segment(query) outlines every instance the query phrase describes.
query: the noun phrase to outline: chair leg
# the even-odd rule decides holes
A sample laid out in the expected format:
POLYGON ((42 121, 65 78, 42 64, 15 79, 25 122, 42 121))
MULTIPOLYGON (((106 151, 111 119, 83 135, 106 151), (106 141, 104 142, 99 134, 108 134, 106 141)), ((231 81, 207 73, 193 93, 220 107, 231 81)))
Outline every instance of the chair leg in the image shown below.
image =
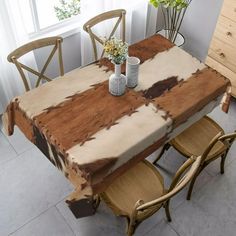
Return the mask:
POLYGON ((166 215, 168 221, 171 222, 172 220, 170 215, 169 206, 169 201, 170 203, 169 199, 165 204, 164 206, 166 215))
POLYGON ((94 203, 94 208, 96 211, 99 206, 101 201, 101 197, 99 195, 95 195, 97 196, 94 196, 94 200, 93 205, 94 203))
POLYGON ((127 222, 127 236, 132 236, 134 233, 136 226, 132 223, 132 219, 131 222, 129 219, 127 222))
POLYGON ((190 183, 189 189, 187 195, 187 200, 190 200, 191 198, 192 193, 195 182, 199 174, 200 174, 204 167, 201 167, 194 176, 190 183))
POLYGON ((170 147, 171 145, 168 143, 166 143, 162 149, 160 153, 157 157, 153 162, 154 165, 160 160, 165 151, 167 151, 170 147))
POLYGON ((221 157, 221 162, 220 166, 221 174, 224 174, 224 170, 225 162, 229 149, 227 151, 226 149, 225 155, 224 153, 221 157))

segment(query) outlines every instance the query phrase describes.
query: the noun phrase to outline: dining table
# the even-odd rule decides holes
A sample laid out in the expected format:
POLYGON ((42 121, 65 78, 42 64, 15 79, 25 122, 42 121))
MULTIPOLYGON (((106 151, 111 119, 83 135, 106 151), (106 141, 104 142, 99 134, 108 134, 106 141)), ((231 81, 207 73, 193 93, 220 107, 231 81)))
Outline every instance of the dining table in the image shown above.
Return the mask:
MULTIPOLYGON (((134 56, 140 59, 138 84, 134 89, 128 88, 123 96, 114 96, 109 93, 109 76, 114 72, 114 66, 106 57, 89 65, 75 69, 53 80, 14 98, 9 104, 3 116, 3 122, 7 135, 13 135, 15 124, 32 143, 37 146, 53 165, 55 165, 74 186, 74 191, 67 197, 66 201, 71 210, 77 218, 91 215, 96 212, 95 198, 106 189, 113 181, 139 162, 143 160, 215 108, 220 105, 223 111, 227 112, 229 104, 230 90, 230 81, 219 73, 198 60, 179 47, 160 35, 155 35, 129 46, 129 56, 134 56)), ((125 74, 126 69, 124 63, 121 70, 125 74)))

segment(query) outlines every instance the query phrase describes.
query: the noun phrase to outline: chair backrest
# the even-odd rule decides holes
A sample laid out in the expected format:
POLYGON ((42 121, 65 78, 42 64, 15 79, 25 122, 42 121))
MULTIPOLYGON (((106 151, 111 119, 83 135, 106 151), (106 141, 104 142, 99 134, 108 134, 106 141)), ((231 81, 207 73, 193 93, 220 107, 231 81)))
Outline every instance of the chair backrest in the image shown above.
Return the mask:
POLYGON ((219 139, 219 141, 223 142, 227 147, 228 148, 230 148, 234 141, 235 141, 236 137, 236 131, 235 129, 234 133, 226 134, 227 135, 222 135, 219 139))
POLYGON ((154 206, 159 205, 167 201, 172 197, 182 190, 191 180, 196 173, 202 161, 202 156, 198 156, 200 157, 192 157, 190 158, 179 168, 174 177, 171 185, 167 193, 159 198, 149 202, 143 204, 139 204, 139 206, 137 206, 136 210, 142 212, 149 209, 150 208, 151 210, 154 206))
POLYGON ((210 152, 216 143, 220 141, 226 145, 226 150, 230 150, 229 149, 235 140, 236 138, 236 131, 233 133, 224 135, 223 132, 218 133, 211 141, 208 146, 205 150, 202 156, 196 157, 193 156, 186 161, 179 169, 176 173, 171 184, 169 189, 167 193, 161 197, 155 200, 142 204, 142 202, 138 202, 136 210, 139 211, 143 211, 156 205, 158 205, 167 201, 172 197, 175 195, 185 187, 190 181, 196 173, 200 166, 203 164, 207 157, 210 152))
POLYGON ((57 37, 51 37, 39 39, 28 43, 18 48, 9 54, 7 58, 9 62, 13 63, 16 65, 17 69, 19 72, 23 81, 26 91, 30 90, 30 87, 26 78, 24 71, 25 70, 37 76, 38 78, 35 87, 39 86, 42 80, 50 81, 53 80, 49 78, 44 74, 48 66, 56 51, 58 50, 58 56, 60 71, 60 75, 63 77, 64 73, 61 44, 63 40, 61 37, 55 36, 57 37), (36 49, 48 46, 51 46, 49 45, 54 45, 54 46, 41 71, 39 72, 25 65, 18 61, 19 58, 28 53, 36 49))
MULTIPOLYGON (((83 28, 89 35, 91 39, 94 51, 94 55, 96 62, 98 59, 98 54, 97 50, 96 41, 101 44, 103 45, 104 43, 104 39, 103 39, 98 36, 92 31, 92 27, 93 27, 99 23, 110 19, 119 17, 118 18, 118 19, 108 38, 109 39, 113 36, 117 29, 120 23, 121 23, 121 38, 124 42, 125 40, 125 19, 126 11, 123 9, 116 9, 118 10, 114 10, 106 12, 96 16, 88 21, 84 24, 83 28)), ((101 58, 102 58, 104 54, 104 49, 101 56, 101 58)))
POLYGON ((224 152, 230 148, 236 138, 236 130, 234 133, 226 134, 225 134, 222 132, 218 133, 211 141, 208 146, 205 150, 202 156, 202 164, 205 161, 210 152, 216 144, 217 142, 221 142, 226 145, 226 150, 224 150, 224 152))

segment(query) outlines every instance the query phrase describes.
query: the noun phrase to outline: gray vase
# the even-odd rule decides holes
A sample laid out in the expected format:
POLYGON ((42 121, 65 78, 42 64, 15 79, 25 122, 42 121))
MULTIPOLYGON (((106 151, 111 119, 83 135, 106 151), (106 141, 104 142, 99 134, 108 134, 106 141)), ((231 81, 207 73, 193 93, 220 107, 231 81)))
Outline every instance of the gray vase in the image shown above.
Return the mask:
POLYGON ((114 64, 115 68, 115 73, 110 76, 109 79, 109 91, 112 95, 116 96, 120 96, 124 94, 125 93, 126 85, 126 75, 125 77, 122 73, 121 75, 121 64, 114 64))

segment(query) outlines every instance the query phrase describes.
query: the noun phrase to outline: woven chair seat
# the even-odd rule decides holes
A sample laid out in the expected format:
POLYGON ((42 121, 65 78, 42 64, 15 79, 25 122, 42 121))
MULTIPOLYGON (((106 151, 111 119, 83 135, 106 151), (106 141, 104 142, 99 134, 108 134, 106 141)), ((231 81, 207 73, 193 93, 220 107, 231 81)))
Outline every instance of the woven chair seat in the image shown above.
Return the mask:
MULTIPOLYGON (((130 216, 133 210, 135 205, 138 200, 142 200, 146 203, 155 199, 165 194, 163 178, 155 167, 146 161, 144 161, 139 163, 131 169, 125 173, 114 182, 108 188, 105 192, 103 198, 116 215, 125 215, 130 216)), ((154 209, 155 211, 162 207, 161 205, 154 209)))
MULTIPOLYGON (((182 154, 187 157, 191 157, 192 155, 197 156, 198 156, 202 155, 205 150, 208 146, 211 141, 215 136, 221 132, 225 133, 224 132, 223 129, 213 120, 206 116, 205 117, 201 119, 183 132, 170 142, 171 145, 182 154)), ((226 145, 222 142, 218 141, 211 150, 206 159, 206 161, 214 158, 217 157, 227 149, 226 145)))

